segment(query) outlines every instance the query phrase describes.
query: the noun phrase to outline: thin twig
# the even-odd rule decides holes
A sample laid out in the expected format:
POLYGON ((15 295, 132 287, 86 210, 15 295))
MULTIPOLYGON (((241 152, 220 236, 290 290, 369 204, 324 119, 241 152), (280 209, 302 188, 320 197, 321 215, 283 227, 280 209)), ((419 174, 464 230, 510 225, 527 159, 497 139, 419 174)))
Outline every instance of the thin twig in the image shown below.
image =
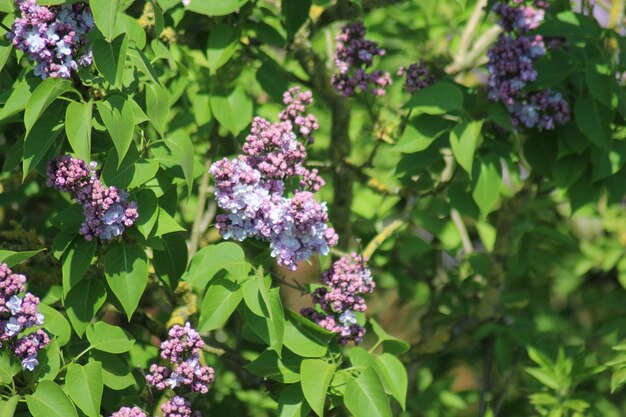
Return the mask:
POLYGON ((208 193, 207 190, 209 183, 210 176, 209 169, 212 161, 207 161, 205 164, 205 171, 202 177, 198 192, 198 199, 195 217, 190 239, 188 251, 188 259, 191 260, 198 248, 202 220, 205 212, 205 207, 208 193))
POLYGON ((493 409, 493 417, 497 417, 500 411, 506 397, 507 392, 512 382, 518 364, 518 360, 515 360, 509 370, 506 377, 504 382, 500 393, 494 404, 493 409))
POLYGON ((491 389, 491 373, 493 362, 494 346, 494 342, 492 338, 487 338, 484 343, 486 344, 485 349, 485 355, 483 361, 483 371, 478 413, 478 417, 484 417, 486 413, 487 409, 487 396, 491 389))

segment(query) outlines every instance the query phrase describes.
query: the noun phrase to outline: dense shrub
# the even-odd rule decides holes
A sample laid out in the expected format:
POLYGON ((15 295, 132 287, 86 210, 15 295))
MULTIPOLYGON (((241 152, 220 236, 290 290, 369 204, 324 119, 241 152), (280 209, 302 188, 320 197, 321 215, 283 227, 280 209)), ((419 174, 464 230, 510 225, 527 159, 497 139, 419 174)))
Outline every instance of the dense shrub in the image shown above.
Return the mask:
POLYGON ((238 415, 393 417, 398 416, 622 416, 626 401, 620 389, 626 381, 623 300, 626 283, 626 122, 624 1, 462 0, 0 0, 0 417, 108 417, 238 415))

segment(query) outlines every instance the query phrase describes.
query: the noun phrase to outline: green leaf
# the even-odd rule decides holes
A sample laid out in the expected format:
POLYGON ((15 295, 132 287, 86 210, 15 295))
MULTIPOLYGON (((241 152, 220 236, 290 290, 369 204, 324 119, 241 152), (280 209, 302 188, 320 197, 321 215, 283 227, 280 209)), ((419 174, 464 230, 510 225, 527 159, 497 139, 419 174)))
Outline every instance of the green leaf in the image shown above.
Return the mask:
POLYGON ((226 242, 215 245, 211 245, 204 248, 197 252, 193 257, 188 271, 184 278, 184 280, 190 283, 193 287, 203 291, 206 286, 216 273, 223 269, 227 271, 233 279, 238 280, 247 277, 250 270, 250 265, 245 259, 245 254, 239 245, 229 242, 226 242))
POLYGON ((462 10, 465 10, 467 2, 467 0, 456 0, 457 4, 458 3, 462 10))
POLYGON ((88 279, 82 281, 71 290, 67 295, 64 302, 64 306, 73 328, 78 336, 82 337, 94 316, 95 316, 106 300, 107 293, 104 285, 99 279, 88 279))
POLYGON ((120 165, 117 152, 111 152, 102 170, 102 178, 108 187, 112 185, 122 189, 131 189, 139 187, 154 178, 159 168, 159 164, 154 160, 141 157, 135 146, 130 145, 127 153, 120 165))
POLYGON ((72 89, 71 81, 59 78, 48 78, 39 84, 29 99, 24 114, 24 122, 27 132, 29 132, 37 121, 48 107, 62 94, 72 89))
POLYGON ((34 78, 29 78, 17 81, 13 84, 11 94, 0 110, 0 120, 6 119, 24 110, 29 100, 32 93, 38 84, 36 83, 39 81, 34 78))
POLYGON ((133 137, 134 129, 134 117, 131 104, 121 96, 110 96, 105 100, 96 102, 98 111, 103 121, 106 128, 110 135, 116 150, 118 158, 118 164, 120 165, 129 149, 133 137))
POLYGON ((381 355, 375 357, 374 368, 386 389, 400 404, 403 410, 406 408, 406 400, 408 385, 408 376, 405 368, 401 361, 394 356, 388 353, 384 353, 381 355))
POLYGON ((292 40, 296 33, 308 18, 310 9, 312 4, 312 0, 282 0, 281 5, 282 13, 284 21, 284 25, 287 31, 288 38, 292 40))
POLYGON ((444 114, 456 111, 462 110, 464 101, 463 92, 460 87, 455 84, 448 82, 439 82, 416 92, 404 106, 404 108, 412 109, 413 112, 430 114, 435 115, 444 114))
POLYGON ((104 385, 113 390, 122 390, 135 384, 135 380, 130 371, 128 364, 123 361, 118 355, 111 354, 99 351, 90 352, 91 361, 95 361, 101 365, 102 371, 102 377, 104 385))
POLYGON ((184 238, 181 234, 173 233, 164 236, 161 241, 163 245, 163 250, 153 250, 153 265, 157 274, 171 289, 175 289, 179 280, 185 271, 187 266, 188 253, 187 246, 184 238))
POLYGON ((60 346, 63 346, 69 342, 71 335, 71 328, 66 318, 60 312, 45 304, 41 303, 38 306, 38 311, 44 315, 44 322, 42 327, 55 336, 60 346))
POLYGON ((410 345, 406 342, 391 335, 386 332, 374 319, 369 319, 370 323, 374 332, 379 339, 382 345, 384 352, 399 355, 406 352, 410 349, 410 345))
POLYGON ((92 11, 95 23, 97 27, 107 39, 111 40, 114 33, 119 5, 119 0, 89 0, 89 4, 92 11))
POLYGON ((623 367, 618 369, 612 374, 611 379, 611 393, 615 392, 623 386, 626 382, 626 367, 623 367))
POLYGON ((13 47, 12 43, 7 40, 4 40, 0 42, 0 71, 3 69, 13 49, 13 47))
POLYGON ((11 397, 6 401, 0 401, 0 417, 14 417, 17 406, 19 403, 20 397, 19 395, 15 395, 11 397))
POLYGON ((265 350, 258 358, 244 366, 248 370, 256 375, 274 380, 282 383, 289 384, 300 381, 300 375, 299 373, 301 360, 298 357, 286 350, 283 355, 282 359, 273 350, 265 350))
POLYGON ((45 248, 37 250, 31 251, 18 252, 7 250, 0 250, 0 263, 6 263, 10 269, 11 268, 16 265, 46 250, 45 248))
POLYGON ((142 235, 146 238, 150 235, 158 218, 158 201, 154 191, 147 189, 143 189, 136 194, 139 217, 136 222, 135 225, 142 235))
POLYGON ((152 124, 157 131, 162 137, 165 132, 169 118, 170 103, 169 105, 169 94, 166 88, 157 84, 145 84, 146 105, 147 115, 149 117, 152 124))
POLYGON ((21 367, 19 363, 13 354, 7 349, 2 349, 4 350, 0 350, 0 385, 9 385, 12 383, 13 377, 19 373, 21 369, 21 367))
POLYGON ((603 149, 608 150, 610 146, 612 135, 610 124, 612 121, 613 116, 611 111, 589 97, 578 97, 575 103, 575 107, 574 111, 576 124, 590 142, 603 149))
POLYGON ((356 417, 393 417, 388 399, 384 391, 384 388, 374 369, 368 368, 357 377, 349 376, 347 380, 344 397, 344 402, 349 411, 356 417))
POLYGON ((314 333, 302 326, 290 320, 285 323, 284 340, 284 344, 288 349, 302 357, 309 358, 319 358, 325 356, 327 352, 327 344, 317 339, 314 333))
POLYGON ((241 87, 239 86, 226 95, 226 93, 211 95, 210 100, 211 109, 213 114, 217 120, 223 127, 236 136, 249 124, 252 117, 253 108, 252 101, 241 87))
POLYGON ((172 157, 181 168, 188 187, 188 192, 191 193, 194 177, 193 173, 194 161, 194 148, 191 141, 187 135, 180 133, 176 133, 166 140, 165 143, 171 153, 172 157))
POLYGON ((216 1, 208 0, 192 0, 186 8, 187 10, 202 14, 209 16, 220 16, 229 14, 234 12, 240 8, 248 2, 248 0, 222 0, 216 1))
POLYGON ((269 308, 270 314, 269 327, 270 345, 272 349, 277 352, 279 356, 281 356, 284 339, 285 325, 285 320, 283 308, 280 296, 280 288, 272 288, 269 293, 270 299, 270 304, 269 308))
POLYGON ((146 45, 146 32, 137 19, 124 13, 118 13, 114 31, 112 37, 115 38, 121 34, 126 34, 127 37, 130 44, 140 49, 144 49, 146 45))
POLYGON ((103 77, 112 85, 118 89, 122 88, 123 74, 127 55, 128 43, 128 37, 124 34, 120 34, 110 43, 102 39, 97 39, 93 44, 92 50, 94 63, 96 67, 103 77))
POLYGON ((66 296, 74 286, 81 282, 88 270, 91 264, 96 251, 97 245, 96 240, 88 241, 81 237, 76 237, 65 252, 63 258, 61 259, 63 284, 63 292, 66 296))
POLYGON ((147 285, 148 279, 148 258, 144 250, 138 245, 131 246, 122 246, 116 247, 108 251, 104 259, 104 269, 107 282, 115 295, 122 305, 129 320, 136 309, 147 285))
POLYGON ((88 162, 91 160, 91 146, 92 118, 93 104, 91 101, 87 103, 71 102, 66 109, 65 129, 68 140, 74 152, 78 158, 88 162))
POLYGON ((86 336, 90 344, 91 348, 105 352, 117 354, 127 352, 132 348, 134 341, 124 330, 119 327, 110 325, 102 321, 98 321, 87 328, 86 336))
POLYGON ((409 153, 420 152, 426 149, 437 139, 452 128, 454 123, 441 117, 424 114, 413 118, 409 122, 394 149, 403 153, 409 153))
POLYGON ((212 283, 207 291, 202 305, 201 316, 199 321, 198 330, 202 332, 212 330, 223 327, 235 310, 243 298, 243 292, 240 286, 227 279, 220 279, 212 283))
POLYGON ((336 369, 336 366, 320 359, 306 359, 302 361, 300 369, 301 377, 301 384, 303 393, 308 403, 318 416, 323 417, 327 391, 336 369))
POLYGON ((185 229, 179 224, 176 221, 163 207, 159 207, 158 213, 158 217, 156 223, 156 227, 154 232, 154 236, 159 237, 166 234, 176 232, 185 231, 185 229))
POLYGON ((60 354, 61 354, 59 345, 56 339, 52 339, 51 343, 43 350, 38 353, 37 358, 39 363, 35 368, 33 372, 29 372, 25 374, 26 380, 30 383, 46 380, 52 381, 56 378, 60 370, 61 365, 60 360, 60 354))
POLYGON ((474 180, 472 186, 472 195, 474 200, 480 209, 481 213, 485 216, 491 211, 499 200, 502 183, 502 174, 500 162, 495 158, 482 160, 479 166, 475 167, 474 172, 474 180))
POLYGON ((239 28, 232 25, 220 24, 216 24, 212 29, 209 34, 207 55, 209 64, 209 69, 212 74, 216 73, 218 69, 228 62, 240 46, 240 39, 241 33, 239 28))
POLYGON ((39 163, 43 160, 59 135, 63 130, 65 105, 55 105, 57 106, 48 107, 26 135, 24 143, 23 166, 23 179, 29 173, 37 167, 39 163))
POLYGON ((57 384, 51 381, 43 381, 38 384, 35 392, 31 395, 26 395, 26 400, 29 411, 33 417, 78 417, 76 410, 67 396, 57 384))
POLYGON ((278 417, 309 417, 311 409, 305 400, 300 385, 295 384, 285 386, 280 395, 278 402, 278 407, 277 411, 278 417))
POLYGON ((450 135, 450 143, 453 155, 461 167, 469 174, 471 179, 474 156, 478 143, 483 123, 483 121, 473 121, 466 123, 460 124, 453 129, 450 135))
POLYGON ((88 417, 100 417, 100 406, 104 387, 103 383, 102 368, 99 362, 90 362, 85 365, 81 365, 74 363, 70 364, 67 369, 66 380, 66 388, 70 398, 88 417))

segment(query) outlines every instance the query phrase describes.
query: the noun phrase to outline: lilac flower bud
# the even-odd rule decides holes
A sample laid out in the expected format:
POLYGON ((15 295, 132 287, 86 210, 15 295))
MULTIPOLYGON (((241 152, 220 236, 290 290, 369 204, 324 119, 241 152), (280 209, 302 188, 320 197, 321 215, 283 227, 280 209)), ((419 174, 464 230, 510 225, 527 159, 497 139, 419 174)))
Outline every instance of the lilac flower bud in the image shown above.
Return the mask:
POLYGON ((78 69, 79 65, 86 66, 91 64, 92 58, 86 35, 95 24, 89 6, 84 3, 78 3, 49 7, 37 5, 36 0, 15 0, 21 12, 21 17, 16 18, 7 37, 17 49, 23 51, 30 60, 35 62, 34 74, 44 79, 48 77, 57 78, 69 78, 78 69))
POLYGON ((350 256, 341 258, 322 274, 320 282, 326 286, 319 288, 312 293, 313 303, 318 305, 321 312, 311 308, 305 308, 301 312, 304 316, 309 318, 325 329, 339 335, 339 342, 345 345, 350 341, 360 344, 365 334, 365 329, 357 323, 354 311, 362 312, 367 309, 363 295, 372 293, 375 287, 370 270, 365 267, 366 260, 354 253, 350 256))
POLYGON ((378 96, 382 96, 386 93, 385 88, 392 84, 389 73, 380 71, 367 72, 366 69, 372 65, 374 56, 383 56, 386 52, 375 42, 365 39, 366 30, 362 22, 348 24, 343 27, 340 34, 336 38, 337 43, 335 57, 335 63, 339 72, 334 74, 331 81, 335 89, 345 97, 353 96, 358 90, 371 93, 378 96))

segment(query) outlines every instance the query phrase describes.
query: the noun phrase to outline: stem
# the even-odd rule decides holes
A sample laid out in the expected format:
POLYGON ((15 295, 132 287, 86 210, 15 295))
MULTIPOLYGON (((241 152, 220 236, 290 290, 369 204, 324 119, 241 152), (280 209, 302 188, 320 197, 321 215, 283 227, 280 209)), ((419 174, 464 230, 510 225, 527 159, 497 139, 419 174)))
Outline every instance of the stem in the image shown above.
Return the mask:
POLYGON ((462 218, 459 212, 454 208, 451 211, 451 218, 461 237, 462 245, 466 256, 472 254, 474 250, 473 246, 466 228, 462 218))
POLYGON ((482 385, 481 389, 478 413, 478 417, 484 417, 486 412, 487 406, 487 394, 489 393, 491 386, 491 371, 493 362, 494 344, 492 338, 485 341, 485 356, 483 360, 483 366, 482 385))

